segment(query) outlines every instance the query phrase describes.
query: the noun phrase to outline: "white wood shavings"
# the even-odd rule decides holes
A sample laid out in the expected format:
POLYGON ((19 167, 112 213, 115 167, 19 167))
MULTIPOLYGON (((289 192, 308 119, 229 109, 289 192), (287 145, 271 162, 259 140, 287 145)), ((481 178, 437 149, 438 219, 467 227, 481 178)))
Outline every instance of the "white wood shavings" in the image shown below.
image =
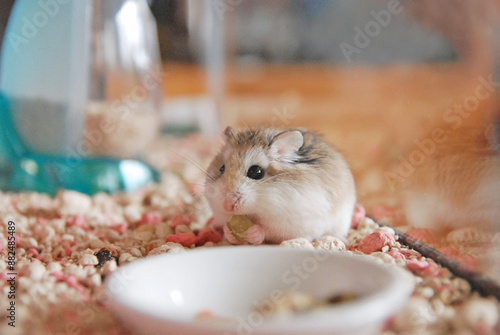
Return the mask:
POLYGON ((155 238, 154 234, 150 232, 146 231, 142 232, 134 232, 133 237, 144 242, 148 242, 155 238))
POLYGON ((22 276, 17 279, 17 284, 18 284, 20 289, 26 289, 32 286, 33 280, 28 276, 22 276))
POLYGON ((39 263, 32 263, 30 267, 29 268, 29 274, 30 278, 34 281, 37 281, 41 280, 44 275, 46 271, 46 270, 45 266, 39 263))
POLYGON ((349 247, 350 246, 357 246, 362 239, 371 234, 378 228, 378 224, 375 228, 375 226, 371 227, 367 227, 355 230, 352 229, 350 230, 347 238, 349 247))
POLYGON ((27 249, 32 248, 37 248, 38 246, 38 242, 35 238, 31 237, 26 237, 28 238, 24 238, 20 239, 19 246, 19 247, 27 249))
POLYGON ((76 238, 78 237, 87 239, 89 234, 88 233, 88 232, 83 229, 83 228, 75 226, 71 226, 66 230, 67 234, 68 235, 72 235, 76 238))
POLYGON ((437 296, 441 302, 448 304, 449 304, 454 300, 452 294, 452 292, 448 290, 440 290, 439 292, 438 290, 437 296))
POLYGON ((89 243, 90 248, 95 249, 100 249, 106 246, 106 244, 102 241, 100 239, 94 238, 90 240, 89 243))
POLYGON ((116 271, 117 267, 118 267, 116 262, 113 258, 112 260, 108 261, 104 264, 102 268, 102 272, 104 275, 108 275, 115 271, 116 271))
POLYGON ((65 234, 61 236, 62 240, 67 241, 75 241, 75 235, 65 234))
POLYGON ((447 242, 453 245, 461 246, 466 245, 475 245, 487 243, 491 242, 492 238, 492 234, 485 232, 481 231, 474 227, 467 227, 463 228, 454 230, 448 234, 446 238, 447 242))
POLYGON ((447 304, 442 301, 443 300, 437 299, 429 299, 429 304, 439 320, 443 321, 445 320, 449 320, 456 316, 453 309, 447 308, 447 304))
POLYGON ((455 294, 457 294, 457 298, 461 300, 467 296, 471 293, 471 289, 470 284, 464 279, 460 278, 456 277, 458 278, 453 278, 451 281, 451 286, 454 290, 455 294))
POLYGON ((313 241, 313 245, 315 249, 327 251, 345 251, 346 249, 345 243, 341 240, 333 236, 329 235, 325 235, 313 241))
POLYGON ((156 227, 152 224, 144 224, 135 229, 135 233, 139 233, 146 232, 153 233, 156 231, 156 227))
POLYGON ((137 259, 138 258, 133 256, 129 253, 125 253, 127 252, 120 254, 119 261, 120 265, 124 265, 133 261, 137 259))
POLYGON ((106 230, 106 238, 112 243, 113 243, 120 240, 121 238, 119 233, 114 230, 106 230))
POLYGON ((103 213, 96 209, 92 209, 87 213, 86 217, 88 225, 95 228, 100 227, 108 227, 110 224, 108 217, 103 214, 103 213))
POLYGON ((365 217, 360 221, 358 226, 358 230, 368 229, 373 230, 379 229, 380 227, 375 221, 368 217, 365 217))
POLYGON ((62 257, 66 254, 65 251, 64 247, 61 245, 59 245, 53 250, 51 254, 52 258, 56 259, 62 257))
POLYGON ((28 305, 32 304, 33 298, 30 291, 30 294, 26 294, 21 296, 20 299, 22 304, 27 305, 28 305))
POLYGON ((431 287, 425 286, 421 286, 423 287, 417 287, 417 289, 415 291, 416 295, 421 296, 425 298, 429 299, 435 296, 435 292, 431 287))
POLYGON ((50 226, 45 226, 42 231, 41 234, 42 239, 46 241, 50 241, 54 239, 56 235, 55 230, 50 226))
POLYGON ((52 272, 58 272, 62 270, 62 267, 60 263, 56 262, 51 262, 47 264, 47 271, 52 272))
POLYGON ((82 266, 75 264, 68 264, 64 269, 65 274, 74 275, 78 278, 83 278, 86 276, 86 272, 82 267, 82 266))
POLYGON ((92 266, 84 266, 83 269, 85 273, 85 276, 90 276, 98 272, 96 267, 92 266))
POLYGON ((175 227, 175 234, 184 233, 194 234, 193 233, 189 226, 185 225, 179 225, 175 227))
POLYGON ((349 250, 347 250, 341 253, 344 255, 347 256, 353 256, 355 255, 353 251, 349 250))
POLYGON ((49 263, 53 262, 53 258, 51 253, 45 251, 41 253, 39 257, 40 260, 45 263, 49 263))
POLYGON ((177 243, 172 242, 168 242, 158 247, 153 249, 149 252, 148 256, 156 255, 165 253, 174 254, 182 253, 186 251, 186 248, 185 248, 181 245, 177 243))
MULTIPOLYGON (((29 193, 24 193, 19 195, 17 201, 17 207, 18 211, 28 216, 55 216, 55 211, 56 205, 53 199, 44 194, 31 192, 29 193)), ((22 222, 20 219, 15 222, 21 224, 22 222)))
POLYGON ((16 251, 18 257, 22 257, 26 256, 26 250, 23 248, 17 248, 16 251))
POLYGON ((186 185, 179 176, 172 173, 166 173, 162 175, 162 181, 160 186, 158 190, 154 195, 151 200, 152 206, 156 206, 160 207, 163 203, 164 204, 168 205, 177 201, 181 201, 185 194, 189 193, 186 189, 186 185))
POLYGON ((313 251, 314 247, 310 241, 304 238, 296 238, 294 239, 288 240, 281 242, 281 246, 292 248, 305 249, 309 249, 313 251))
POLYGON ((142 214, 141 210, 139 206, 134 204, 135 205, 130 205, 126 206, 123 210, 123 214, 126 220, 131 223, 135 223, 139 221, 141 219, 142 215, 142 214))
POLYGON ((48 225, 53 228, 55 232, 62 234, 65 233, 66 229, 66 223, 64 219, 53 219, 48 222, 48 225))
POLYGON ((404 267, 406 266, 406 261, 402 259, 396 259, 395 262, 395 264, 399 266, 404 267))
POLYGON ((473 298, 464 303, 458 311, 457 326, 465 327, 482 334, 490 334, 499 321, 499 311, 498 304, 492 299, 473 298))
POLYGON ((155 230, 155 234, 158 238, 163 239, 172 234, 173 234, 173 230, 168 223, 169 222, 163 222, 159 224, 158 225, 155 230))
POLYGON ((384 226, 377 229, 378 230, 384 231, 386 232, 394 236, 395 236, 395 232, 394 229, 391 228, 386 226, 384 226))
POLYGON ((396 260, 385 252, 374 252, 369 255, 372 256, 382 260, 384 263, 389 264, 396 264, 396 260))
POLYGON ((97 258, 95 255, 91 254, 82 254, 81 256, 80 254, 79 261, 78 259, 80 265, 96 265, 99 263, 97 258))
POLYGON ((131 247, 127 249, 127 252, 133 256, 136 257, 142 257, 143 255, 141 251, 137 248, 133 247, 131 247))
POLYGON ((91 275, 87 281, 87 283, 89 286, 98 287, 102 285, 102 277, 98 273, 94 273, 96 274, 91 275))
POLYGON ((58 282, 60 283, 56 283, 54 286, 53 292, 58 295, 66 294, 68 290, 68 288, 67 284, 63 282, 58 282))
POLYGON ((437 318, 435 313, 426 299, 418 297, 412 297, 406 306, 394 317, 394 330, 397 332, 407 332, 411 334, 415 334, 419 332, 424 333, 426 328, 437 321, 437 318))
POLYGON ((75 191, 66 190, 58 193, 57 198, 56 198, 59 204, 59 211, 61 215, 72 215, 85 214, 91 209, 92 205, 92 200, 89 196, 75 191))
POLYGON ((284 294, 280 299, 279 303, 273 303, 272 306, 266 304, 258 306, 257 310, 263 314, 263 315, 267 315, 271 314, 276 315, 284 315, 298 313, 312 309, 314 306, 319 304, 318 300, 314 296, 298 291, 292 291, 284 294))

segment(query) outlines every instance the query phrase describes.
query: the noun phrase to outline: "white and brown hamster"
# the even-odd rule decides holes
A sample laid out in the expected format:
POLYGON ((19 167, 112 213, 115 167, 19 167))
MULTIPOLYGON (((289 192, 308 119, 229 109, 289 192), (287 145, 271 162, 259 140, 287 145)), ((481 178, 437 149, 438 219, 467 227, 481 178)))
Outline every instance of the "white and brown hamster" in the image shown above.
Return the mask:
POLYGON ((228 126, 224 132, 224 144, 220 152, 212 161, 207 172, 205 194, 213 211, 216 224, 224 227, 226 238, 233 243, 237 243, 225 225, 233 215, 243 215, 251 219, 254 224, 248 231, 248 244, 259 244, 263 242, 276 243, 289 239, 302 237, 312 240, 327 233, 343 239, 349 230, 356 201, 356 195, 354 179, 348 165, 339 151, 322 140, 318 134, 302 129, 284 129, 260 127, 238 131, 228 126))

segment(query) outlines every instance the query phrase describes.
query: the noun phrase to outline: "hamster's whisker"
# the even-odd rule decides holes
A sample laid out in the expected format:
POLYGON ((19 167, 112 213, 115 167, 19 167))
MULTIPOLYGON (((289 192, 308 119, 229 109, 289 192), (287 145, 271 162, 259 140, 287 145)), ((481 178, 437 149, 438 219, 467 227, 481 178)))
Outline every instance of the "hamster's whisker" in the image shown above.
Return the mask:
POLYGON ((250 127, 249 126, 246 122, 243 122, 243 124, 247 131, 251 133, 252 134, 254 134, 254 130, 250 127))
POLYGON ((171 150, 170 152, 179 156, 180 157, 184 158, 186 161, 190 163, 203 173, 206 177, 210 178, 211 181, 215 181, 215 178, 208 173, 207 170, 202 167, 194 161, 188 157, 175 151, 171 150))

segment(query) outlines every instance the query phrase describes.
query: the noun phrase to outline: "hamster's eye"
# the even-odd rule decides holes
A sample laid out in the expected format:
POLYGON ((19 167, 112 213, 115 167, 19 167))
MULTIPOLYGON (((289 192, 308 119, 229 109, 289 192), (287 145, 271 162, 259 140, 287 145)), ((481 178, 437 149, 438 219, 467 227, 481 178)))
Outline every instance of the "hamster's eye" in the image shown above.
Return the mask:
POLYGON ((221 175, 225 172, 225 165, 222 165, 219 170, 221 175))
POLYGON ((250 167, 247 172, 247 177, 257 180, 262 179, 264 176, 264 169, 257 165, 254 165, 250 167))

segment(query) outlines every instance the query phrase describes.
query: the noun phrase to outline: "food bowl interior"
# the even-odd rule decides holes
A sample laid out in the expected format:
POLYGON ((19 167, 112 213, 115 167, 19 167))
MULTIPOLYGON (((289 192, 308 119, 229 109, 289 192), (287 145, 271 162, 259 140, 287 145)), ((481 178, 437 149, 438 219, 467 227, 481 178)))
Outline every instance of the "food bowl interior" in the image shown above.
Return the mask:
POLYGON ((314 325, 320 327, 326 323, 342 323, 346 325, 359 324, 382 318, 380 312, 397 306, 408 297, 409 291, 399 280, 397 275, 380 265, 356 256, 320 253, 280 247, 222 247, 210 249, 189 251, 183 254, 155 256, 129 265, 113 275, 108 282, 108 289, 118 304, 145 314, 166 320, 182 323, 192 323, 200 312, 208 311, 215 316, 231 319, 248 318, 260 304, 277 302, 288 292, 299 291, 325 299, 337 294, 346 293, 354 293, 358 298, 353 301, 335 305, 315 313, 301 315, 283 323, 278 319, 268 323, 269 329, 282 329, 282 327, 311 329, 311 319, 315 320, 314 325), (360 318, 367 313, 371 315, 360 318), (400 294, 393 294, 394 290, 400 294))

